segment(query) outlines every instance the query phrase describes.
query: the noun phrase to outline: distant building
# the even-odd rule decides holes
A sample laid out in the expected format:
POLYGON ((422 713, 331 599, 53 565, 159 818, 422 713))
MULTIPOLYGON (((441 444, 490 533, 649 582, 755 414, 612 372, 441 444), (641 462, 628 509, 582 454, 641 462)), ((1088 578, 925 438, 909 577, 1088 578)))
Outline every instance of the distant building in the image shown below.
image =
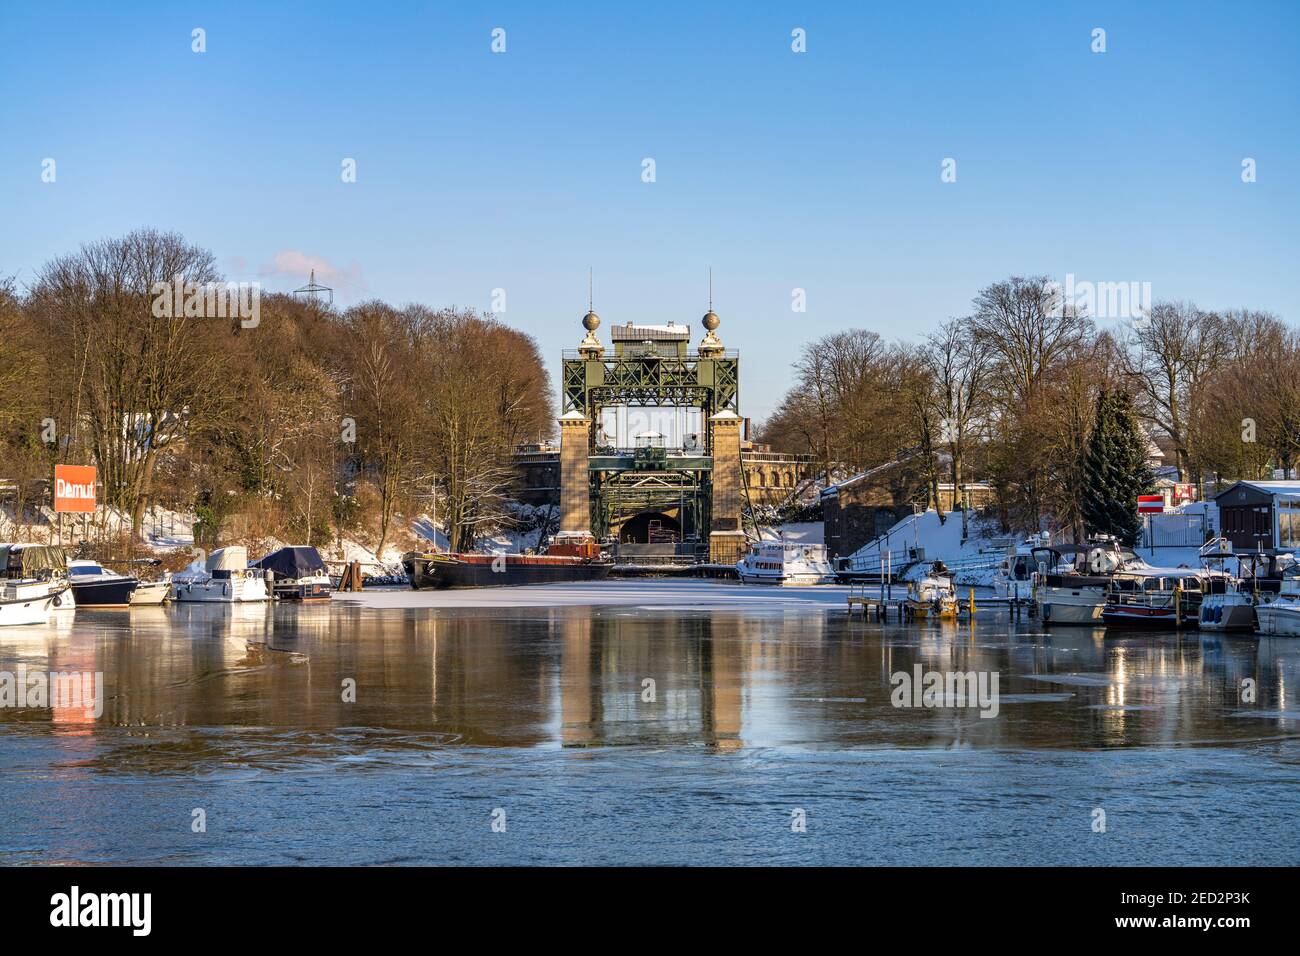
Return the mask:
POLYGON ((914 512, 912 505, 906 501, 905 489, 899 487, 899 482, 905 475, 904 461, 889 462, 853 476, 828 487, 821 492, 824 526, 824 540, 829 554, 833 557, 850 555, 889 530, 896 523, 914 512))
POLYGON ((1235 549, 1243 550, 1300 548, 1300 481, 1239 481, 1214 497, 1219 515, 1220 533, 1230 541, 1235 549))

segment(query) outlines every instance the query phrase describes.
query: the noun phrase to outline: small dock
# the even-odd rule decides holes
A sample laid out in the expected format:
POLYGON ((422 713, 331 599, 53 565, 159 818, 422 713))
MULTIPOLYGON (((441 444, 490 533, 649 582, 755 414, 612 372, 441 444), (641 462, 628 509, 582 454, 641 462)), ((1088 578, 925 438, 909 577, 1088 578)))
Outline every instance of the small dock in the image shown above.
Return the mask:
MULTIPOLYGON (((887 586, 856 583, 851 585, 846 599, 848 612, 851 617, 856 608, 861 608, 865 620, 887 621, 891 616, 900 621, 912 618, 906 600, 907 586, 887 586), (901 596, 895 597, 892 592, 896 588, 902 592, 901 596)), ((1023 616, 1035 616, 1035 602, 1028 597, 1008 598, 999 598, 992 595, 976 598, 973 588, 968 588, 966 595, 958 597, 958 617, 968 618, 982 610, 1006 609, 1011 619, 1018 620, 1023 616)))

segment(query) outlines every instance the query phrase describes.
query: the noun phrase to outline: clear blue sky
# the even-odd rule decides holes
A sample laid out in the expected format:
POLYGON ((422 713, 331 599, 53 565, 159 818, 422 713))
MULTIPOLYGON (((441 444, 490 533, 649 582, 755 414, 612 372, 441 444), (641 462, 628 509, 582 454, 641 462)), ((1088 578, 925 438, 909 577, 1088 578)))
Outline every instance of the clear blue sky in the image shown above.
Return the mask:
POLYGON ((0 272, 29 282, 44 261, 89 240, 143 226, 173 229, 214 251, 227 277, 292 290, 315 259, 344 305, 367 297, 489 309, 493 288, 507 290, 506 321, 537 336, 551 365, 581 338, 588 265, 595 268, 596 308, 605 321, 696 322, 705 309, 710 265, 724 343, 742 350, 742 411, 761 419, 782 393, 800 343, 839 328, 868 327, 890 338, 912 338, 966 309, 978 288, 1013 273, 1152 283, 1154 297, 1191 299, 1205 307, 1257 307, 1300 322, 1300 3, 977 3, 878 4, 532 3, 4 3, 0 24, 0 272), (1258 182, 1241 183, 1242 158, 1257 160, 1258 182), (943 158, 957 159, 957 182, 939 181, 943 158), (506 29, 506 54, 490 52, 492 28, 506 29), (207 53, 191 53, 192 28, 206 29, 207 53), (807 313, 790 311, 794 287, 807 289, 807 313), (357 183, 340 181, 343 158, 356 158, 357 183), (807 53, 792 53, 790 31, 807 30, 807 53), (1107 53, 1090 51, 1092 28, 1105 28, 1107 53), (41 161, 56 159, 57 182, 41 183, 41 161), (656 160, 657 182, 641 182, 642 158, 656 160))

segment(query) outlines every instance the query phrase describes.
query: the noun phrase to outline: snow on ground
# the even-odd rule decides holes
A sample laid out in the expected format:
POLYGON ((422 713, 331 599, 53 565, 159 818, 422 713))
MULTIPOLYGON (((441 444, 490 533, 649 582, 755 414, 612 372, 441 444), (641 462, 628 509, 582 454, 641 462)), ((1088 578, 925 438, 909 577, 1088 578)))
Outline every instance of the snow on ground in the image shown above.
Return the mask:
MULTIPOLYGON (((1011 546, 1020 544, 1024 539, 1001 534, 992 522, 972 518, 966 541, 962 540, 961 512, 947 512, 945 522, 940 524, 937 513, 933 509, 905 518, 892 527, 888 534, 858 551, 853 558, 874 567, 885 549, 891 553, 893 565, 899 568, 911 549, 923 549, 925 559, 901 575, 902 580, 917 580, 925 574, 933 561, 941 560, 952 569, 956 585, 991 586, 998 568, 1011 546)), ((1201 566, 1198 547, 1162 547, 1153 548, 1141 547, 1133 550, 1149 566, 1173 568, 1201 566)), ((1213 504, 1191 503, 1177 510, 1187 515, 1215 511, 1213 504)))
MULTIPOLYGON (((125 535, 131 528, 130 516, 108 505, 101 505, 87 517, 77 514, 68 514, 63 521, 64 533, 60 542, 58 515, 47 505, 27 514, 27 521, 16 523, 12 508, 0 508, 0 541, 22 540, 50 544, 74 545, 84 537, 83 528, 89 527, 89 537, 94 538, 98 535, 125 535)), ((193 513, 174 512, 160 506, 145 511, 142 527, 144 540, 153 550, 162 551, 193 548, 193 526, 197 518, 193 513)))
POLYGON ((941 560, 954 570, 955 583, 964 585, 989 586, 1014 537, 1001 535, 991 521, 971 517, 966 528, 968 537, 962 539, 963 527, 962 512, 954 511, 945 513, 943 523, 934 509, 906 517, 893 526, 889 532, 861 549, 852 556, 853 561, 874 565, 879 564, 886 550, 890 553, 892 566, 900 568, 913 548, 924 551, 924 562, 911 569, 902 576, 907 580, 916 580, 923 576, 933 561, 941 560))
POLYGON ((817 610, 822 609, 844 609, 848 587, 833 585, 802 587, 777 587, 714 581, 655 579, 651 580, 619 580, 511 587, 437 590, 370 590, 357 593, 340 591, 332 596, 334 602, 371 609, 436 608, 572 607, 616 606, 634 608, 675 608, 683 610, 729 609, 817 610))
POLYGON ((445 551, 449 549, 449 543, 447 535, 434 522, 427 514, 421 514, 414 519, 411 524, 411 531, 423 542, 427 542, 436 550, 445 551))

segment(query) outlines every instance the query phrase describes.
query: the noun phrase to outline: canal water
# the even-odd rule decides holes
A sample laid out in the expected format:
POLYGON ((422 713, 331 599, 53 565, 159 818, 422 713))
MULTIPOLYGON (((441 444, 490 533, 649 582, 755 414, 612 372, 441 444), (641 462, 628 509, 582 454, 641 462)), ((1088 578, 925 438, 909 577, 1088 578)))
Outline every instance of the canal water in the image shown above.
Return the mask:
POLYGON ((5 706, 0 711, 0 859, 4 863, 269 864, 1295 864, 1300 862, 1300 641, 1057 629, 982 611, 976 623, 880 624, 847 617, 840 605, 769 609, 641 606, 537 608, 372 609, 335 603, 326 607, 176 607, 79 613, 46 627, 0 629, 0 672, 102 672, 102 706, 5 706), (896 693, 897 674, 916 675, 927 671, 996 673, 997 713, 896 693))

